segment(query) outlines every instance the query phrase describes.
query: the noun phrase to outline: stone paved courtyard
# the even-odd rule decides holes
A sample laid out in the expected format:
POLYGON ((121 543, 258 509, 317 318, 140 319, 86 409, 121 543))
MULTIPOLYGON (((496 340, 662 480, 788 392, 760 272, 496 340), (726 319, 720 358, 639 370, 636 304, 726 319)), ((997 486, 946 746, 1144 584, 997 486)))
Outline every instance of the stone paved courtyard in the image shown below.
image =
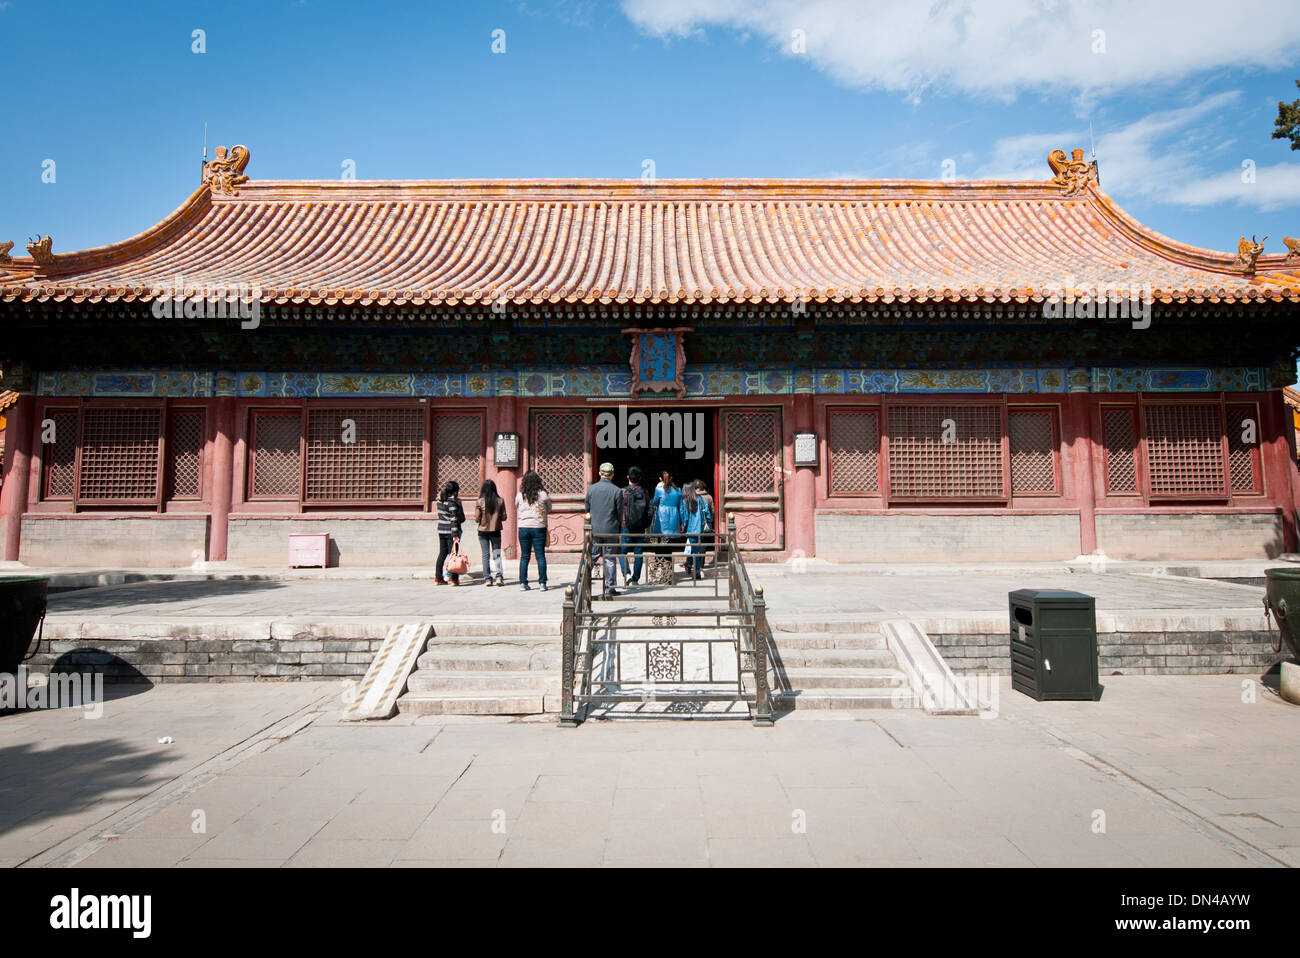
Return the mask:
MULTIPOLYGON (((1007 592, 1023 588, 1072 589, 1096 596, 1098 611, 1247 609, 1259 613, 1263 588, 1214 579, 1152 574, 1118 567, 1103 574, 1058 563, 1016 567, 982 566, 920 566, 885 572, 880 567, 810 564, 804 572, 789 564, 747 564, 754 583, 765 587, 771 614, 778 619, 813 615, 887 615, 953 612, 1006 612, 1007 592)), ((249 571, 251 577, 145 582, 57 593, 50 600, 50 616, 112 620, 193 618, 212 621, 231 616, 328 618, 373 616, 397 619, 451 615, 533 615, 558 617, 563 601, 563 586, 572 580, 575 566, 553 563, 552 590, 521 592, 513 578, 502 592, 486 589, 478 580, 460 588, 437 587, 431 578, 412 578, 410 572, 385 579, 383 572, 344 574, 347 570, 285 576, 249 571)), ((1263 576, 1261 563, 1241 564, 1242 576, 1263 576)))
POLYGON ((939 717, 892 711, 787 717, 768 730, 737 722, 590 722, 573 731, 548 721, 403 719, 360 726, 340 724, 338 683, 166 685, 110 699, 100 719, 87 719, 79 708, 0 716, 0 863, 9 866, 616 865, 1076 865, 1269 866, 1300 865, 1300 767, 1292 758, 1300 741, 1300 711, 1244 676, 1108 677, 1100 703, 1036 703, 1002 685, 997 718, 939 717))

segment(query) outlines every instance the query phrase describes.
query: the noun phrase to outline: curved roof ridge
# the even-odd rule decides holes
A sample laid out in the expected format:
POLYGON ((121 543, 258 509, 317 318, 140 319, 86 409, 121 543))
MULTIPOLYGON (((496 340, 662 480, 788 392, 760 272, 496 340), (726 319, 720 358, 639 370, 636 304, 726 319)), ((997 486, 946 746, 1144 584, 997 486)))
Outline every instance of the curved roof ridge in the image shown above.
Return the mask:
MULTIPOLYGON (((1196 268, 1223 272, 1236 276, 1242 275, 1233 265, 1237 254, 1198 247, 1173 239, 1142 223, 1097 186, 1091 184, 1088 191, 1093 198, 1095 206, 1119 229, 1133 241, 1171 261, 1196 268)), ((1255 269, 1260 270, 1286 267, 1287 254, 1265 254, 1259 256, 1255 269)))
POLYGON ((1074 180, 898 180, 735 178, 657 179, 247 180, 232 190, 207 181, 161 222, 125 241, 54 257, 52 264, 15 258, 0 275, 0 300, 132 300, 174 295, 181 276, 187 288, 221 276, 229 286, 260 288, 266 301, 483 303, 501 296, 515 302, 708 302, 1045 300, 1079 277, 1089 289, 1111 293, 1151 286, 1164 301, 1300 300, 1300 265, 1293 256, 1260 256, 1252 275, 1230 254, 1182 244, 1143 225, 1101 190, 1084 163, 1074 180))

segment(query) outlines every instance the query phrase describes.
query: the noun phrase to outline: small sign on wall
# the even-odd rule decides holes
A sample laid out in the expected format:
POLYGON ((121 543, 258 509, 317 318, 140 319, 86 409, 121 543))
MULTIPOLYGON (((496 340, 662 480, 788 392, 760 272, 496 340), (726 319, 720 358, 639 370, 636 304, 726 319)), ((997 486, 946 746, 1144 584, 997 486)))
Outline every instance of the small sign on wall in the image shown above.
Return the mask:
POLYGON ((520 464, 519 437, 517 433, 497 432, 494 438, 494 460, 497 468, 517 468, 520 464))
POLYGON ((799 466, 819 466, 819 449, 816 434, 811 432, 796 432, 794 436, 794 465, 799 466))

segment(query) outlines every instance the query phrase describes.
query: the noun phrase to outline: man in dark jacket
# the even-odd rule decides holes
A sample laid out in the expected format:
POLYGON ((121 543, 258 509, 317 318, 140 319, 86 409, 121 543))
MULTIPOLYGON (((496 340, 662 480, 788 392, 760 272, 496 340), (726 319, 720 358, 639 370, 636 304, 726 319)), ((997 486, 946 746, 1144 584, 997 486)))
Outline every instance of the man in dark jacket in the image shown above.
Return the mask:
POLYGON ((617 570, 617 557, 620 551, 621 531, 621 490, 613 483, 614 467, 609 462, 599 465, 600 480, 588 487, 585 499, 585 507, 591 521, 593 539, 592 562, 603 559, 604 586, 602 597, 613 597, 619 594, 615 589, 617 570))

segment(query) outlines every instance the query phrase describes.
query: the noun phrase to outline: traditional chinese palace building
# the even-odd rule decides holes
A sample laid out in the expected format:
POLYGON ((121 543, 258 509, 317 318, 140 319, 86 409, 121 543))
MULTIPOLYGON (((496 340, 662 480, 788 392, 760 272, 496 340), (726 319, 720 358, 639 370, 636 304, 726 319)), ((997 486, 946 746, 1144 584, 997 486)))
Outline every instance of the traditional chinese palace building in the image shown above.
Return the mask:
POLYGON ((1188 247, 1145 229, 1100 190, 1093 165, 1055 150, 1045 181, 260 181, 245 174, 250 154, 239 146, 206 165, 203 184, 167 219, 123 243, 65 254, 43 236, 20 258, 0 243, 0 365, 17 401, 8 409, 0 519, 4 558, 39 565, 181 566, 203 559, 253 566, 285 565, 290 532, 330 533, 341 566, 432 564, 436 553, 435 490, 455 478, 467 500, 491 477, 511 502, 524 469, 536 469, 557 501, 551 548, 572 551, 581 542, 582 494, 600 461, 704 479, 754 555, 867 561, 1062 560, 1099 550, 1112 558, 1265 557, 1296 548, 1293 419, 1280 390, 1293 379, 1300 307, 1300 243, 1278 255, 1244 239, 1234 255, 1188 247), (597 417, 622 405, 633 411, 700 414, 698 458, 681 448, 597 447, 597 417))

